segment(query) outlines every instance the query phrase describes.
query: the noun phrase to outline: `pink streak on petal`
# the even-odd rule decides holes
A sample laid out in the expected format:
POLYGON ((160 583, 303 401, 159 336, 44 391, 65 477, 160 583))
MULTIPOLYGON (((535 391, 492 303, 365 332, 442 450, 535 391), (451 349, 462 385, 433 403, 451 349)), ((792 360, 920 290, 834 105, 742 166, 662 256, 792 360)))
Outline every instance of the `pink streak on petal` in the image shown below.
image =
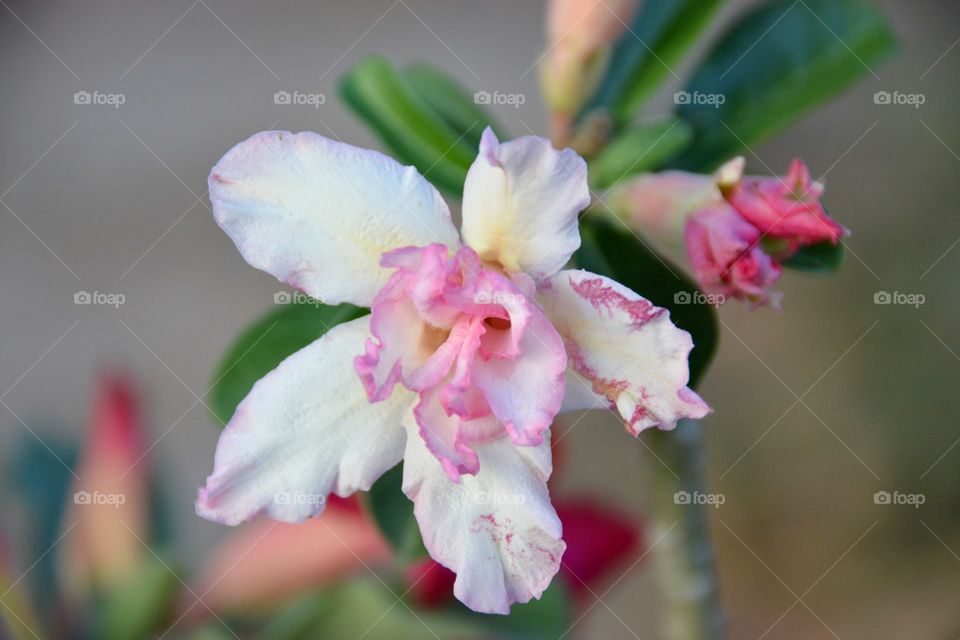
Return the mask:
POLYGON ((596 278, 571 283, 573 290, 599 310, 616 308, 627 312, 632 319, 632 326, 639 329, 649 321, 658 317, 664 313, 664 309, 656 307, 650 302, 643 298, 630 299, 613 288, 606 285, 602 279, 596 278))

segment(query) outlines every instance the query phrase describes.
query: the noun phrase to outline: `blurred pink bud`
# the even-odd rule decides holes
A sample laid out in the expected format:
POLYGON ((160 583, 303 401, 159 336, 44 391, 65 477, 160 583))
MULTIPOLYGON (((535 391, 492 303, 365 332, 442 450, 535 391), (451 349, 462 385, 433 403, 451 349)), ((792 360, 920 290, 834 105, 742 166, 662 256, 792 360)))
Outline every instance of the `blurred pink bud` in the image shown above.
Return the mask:
POLYGON ((446 605, 452 598, 456 575, 451 571, 428 557, 410 567, 406 573, 410 598, 419 607, 425 609, 432 609, 446 605))
POLYGON ((376 526, 354 500, 343 500, 332 496, 323 514, 300 524, 288 524, 262 518, 244 526, 222 543, 203 568, 184 597, 180 610, 186 620, 194 622, 215 613, 241 611, 253 608, 263 610, 323 586, 331 585, 347 575, 389 563, 392 556, 389 547, 376 526))
POLYGON ((789 240, 792 249, 819 242, 828 241, 835 244, 849 232, 828 216, 820 201, 824 188, 823 184, 811 179, 807 166, 800 158, 793 161, 787 175, 783 177, 759 177, 743 175, 744 158, 737 158, 726 164, 718 173, 718 185, 726 200, 747 220, 760 229, 765 236, 789 240))
POLYGON ((550 0, 547 11, 548 46, 541 71, 541 77, 545 98, 554 116, 554 142, 565 144, 571 119, 600 82, 612 45, 624 30, 638 4, 638 0, 607 0, 603 2, 592 0, 550 0))
POLYGON ((129 379, 118 373, 106 373, 97 377, 86 442, 77 467, 64 522, 65 527, 73 527, 63 540, 61 558, 66 591, 72 598, 81 598, 92 589, 100 590, 116 584, 134 573, 147 551, 143 545, 148 537, 148 493, 146 464, 141 459, 145 453, 143 427, 138 400, 129 379))
POLYGON ((666 246, 681 246, 686 219, 704 206, 723 201, 713 176, 677 171, 666 172, 642 174, 624 181, 608 198, 609 206, 624 223, 651 239, 666 246))
POLYGON ((700 287, 705 293, 747 300, 759 305, 766 304, 778 307, 780 294, 769 290, 781 274, 781 266, 762 250, 759 243, 761 236, 761 231, 745 220, 727 203, 719 203, 702 209, 689 218, 685 231, 687 251, 700 287))
POLYGON ((609 575, 620 576, 624 565, 634 562, 643 549, 644 543, 639 524, 610 506, 593 500, 573 500, 557 501, 557 509, 568 545, 563 557, 561 572, 574 596, 580 599, 594 600, 593 595, 609 575))

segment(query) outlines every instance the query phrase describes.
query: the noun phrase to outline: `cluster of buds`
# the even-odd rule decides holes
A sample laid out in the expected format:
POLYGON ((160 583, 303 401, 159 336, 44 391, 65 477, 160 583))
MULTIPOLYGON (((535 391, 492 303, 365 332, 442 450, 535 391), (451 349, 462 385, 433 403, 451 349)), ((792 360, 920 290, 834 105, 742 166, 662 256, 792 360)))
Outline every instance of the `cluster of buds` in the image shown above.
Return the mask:
POLYGON ((771 290, 781 274, 781 263, 804 247, 824 242, 835 244, 849 232, 828 216, 820 201, 824 186, 811 178, 807 167, 802 160, 794 160, 786 176, 762 177, 744 175, 744 158, 738 157, 726 163, 713 176, 674 171, 643 175, 623 183, 609 198, 609 206, 624 222, 655 239, 675 244, 681 237, 698 283, 705 293, 744 300, 757 305, 778 306, 780 294, 771 290))

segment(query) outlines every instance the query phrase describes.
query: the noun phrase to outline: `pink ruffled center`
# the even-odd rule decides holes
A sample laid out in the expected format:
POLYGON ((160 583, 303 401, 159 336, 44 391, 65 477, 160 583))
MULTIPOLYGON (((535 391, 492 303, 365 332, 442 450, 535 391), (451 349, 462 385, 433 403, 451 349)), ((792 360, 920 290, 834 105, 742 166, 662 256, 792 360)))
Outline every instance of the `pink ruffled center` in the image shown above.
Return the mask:
POLYGON ((372 402, 387 400, 397 382, 420 395, 413 412, 421 435, 452 480, 457 481, 462 473, 476 474, 480 466, 472 445, 507 435, 518 445, 538 445, 561 405, 566 358, 561 339, 538 305, 523 292, 529 285, 519 276, 517 281, 483 263, 472 249, 464 246, 452 255, 444 244, 433 244, 422 247, 404 247, 383 254, 380 265, 395 271, 372 302, 371 337, 367 340, 364 353, 355 359, 355 367, 372 402), (534 381, 529 374, 534 369, 540 370, 534 381), (536 395, 518 399, 517 393, 536 395))
POLYGON ((828 216, 820 201, 824 187, 811 179, 808 168, 801 160, 795 160, 791 165, 789 173, 783 178, 775 177, 744 177, 740 183, 727 194, 728 201, 750 222, 771 237, 790 240, 794 251, 801 246, 823 241, 835 243, 849 232, 828 216))
POLYGON ((689 254, 699 282, 708 293, 719 293, 726 296, 749 300, 758 304, 767 302, 776 305, 779 295, 769 290, 781 275, 781 266, 760 248, 761 231, 741 218, 727 204, 718 204, 699 211, 688 220, 685 234, 689 254))

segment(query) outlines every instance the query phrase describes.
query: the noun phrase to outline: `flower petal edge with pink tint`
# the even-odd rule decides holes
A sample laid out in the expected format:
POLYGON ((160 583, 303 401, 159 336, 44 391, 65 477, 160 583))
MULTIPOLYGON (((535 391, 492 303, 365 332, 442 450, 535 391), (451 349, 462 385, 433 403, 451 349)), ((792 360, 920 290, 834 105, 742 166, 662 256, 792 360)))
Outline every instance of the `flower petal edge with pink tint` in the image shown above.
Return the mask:
POLYGON ((412 167, 405 167, 381 153, 344 144, 310 132, 265 131, 252 136, 227 152, 211 171, 208 181, 213 214, 219 226, 229 235, 248 263, 328 304, 347 302, 368 307, 389 274, 378 264, 382 253, 400 247, 438 242, 456 248, 460 240, 445 203, 437 190, 412 167))
POLYGON ((293 354, 255 384, 220 435, 212 473, 199 493, 196 508, 199 516, 233 526, 261 514, 285 522, 300 522, 321 512, 330 493, 345 497, 359 490, 368 490, 383 473, 402 460, 405 437, 400 420, 415 400, 414 394, 399 388, 387 402, 371 404, 357 375, 330 376, 329 370, 349 371, 354 357, 370 329, 368 316, 338 325, 316 341, 293 354))
POLYGON ((586 162, 571 149, 555 150, 545 138, 525 136, 501 144, 488 127, 483 133, 477 158, 469 169, 464 187, 462 235, 465 243, 472 247, 483 260, 498 262, 510 273, 523 272, 538 280, 548 277, 563 267, 580 245, 578 215, 590 202, 586 162))
POLYGON ((507 614, 512 603, 524 603, 541 596, 559 569, 565 543, 561 540, 562 526, 550 501, 547 484, 551 469, 549 440, 536 447, 517 447, 509 439, 501 438, 475 445, 480 464, 478 474, 461 476, 459 483, 450 482, 441 465, 417 435, 414 420, 406 419, 408 435, 404 461, 403 491, 414 503, 414 512, 426 547, 431 557, 457 574, 453 594, 462 602, 477 612, 507 614))
MULTIPOLYGON (((690 335, 672 324, 667 310, 657 307, 626 287, 608 278, 582 270, 564 270, 540 285, 539 300, 565 343, 572 373, 567 379, 576 381, 578 377, 589 385, 597 405, 615 407, 625 421, 628 431, 635 435, 647 428, 671 429, 682 418, 701 418, 710 410, 698 395, 686 386, 689 378, 688 355, 693 345, 690 335)), ((579 407, 566 403, 565 410, 596 407, 579 407)), ((578 390, 577 396, 583 400, 591 396, 578 390)))

